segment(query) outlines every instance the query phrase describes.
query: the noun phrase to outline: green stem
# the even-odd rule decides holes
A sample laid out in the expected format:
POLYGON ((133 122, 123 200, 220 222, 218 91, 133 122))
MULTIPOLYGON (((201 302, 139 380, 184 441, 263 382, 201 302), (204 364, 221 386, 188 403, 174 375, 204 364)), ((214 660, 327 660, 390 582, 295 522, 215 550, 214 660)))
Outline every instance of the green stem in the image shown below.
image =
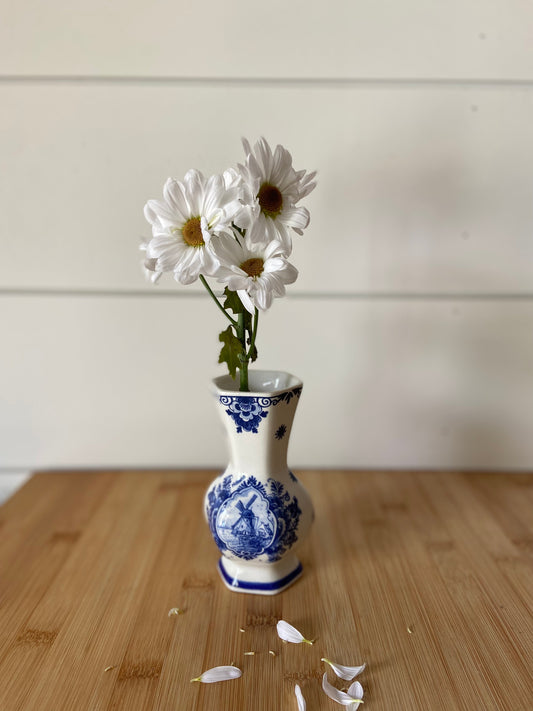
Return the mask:
POLYGON ((232 324, 236 329, 238 326, 238 322, 230 316, 228 312, 224 308, 210 287, 205 278, 201 273, 199 277, 202 283, 218 307, 221 311, 232 324))
POLYGON ((235 225, 235 223, 232 223, 232 226, 235 231, 242 237, 244 237, 246 233, 246 230, 235 225))
POLYGON ((242 345, 242 353, 240 357, 241 365, 239 368, 240 380, 240 385, 239 390, 242 392, 249 392, 248 377, 248 365, 249 359, 246 353, 246 339, 245 316, 244 312, 238 314, 237 336, 242 345))
POLYGON ((257 334, 258 326, 259 311, 255 307, 254 321, 250 344, 249 348, 246 355, 247 360, 249 361, 254 347, 257 334))
POLYGON ((243 347, 243 354, 240 359, 241 363, 240 372, 240 392, 248 392, 249 390, 248 367, 255 344, 257 334, 259 313, 256 307, 254 317, 253 326, 251 334, 249 349, 246 352, 246 320, 244 312, 238 315, 239 321, 237 329, 237 335, 243 347))

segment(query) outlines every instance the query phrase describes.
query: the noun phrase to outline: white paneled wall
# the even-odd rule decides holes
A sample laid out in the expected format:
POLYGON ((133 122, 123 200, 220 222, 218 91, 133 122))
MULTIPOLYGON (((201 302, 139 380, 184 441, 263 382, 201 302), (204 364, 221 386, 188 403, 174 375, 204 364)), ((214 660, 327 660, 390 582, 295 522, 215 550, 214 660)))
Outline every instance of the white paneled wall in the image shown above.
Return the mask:
POLYGON ((181 177, 189 167, 217 173, 243 159, 239 138, 265 136, 290 148, 297 168, 319 169, 319 187, 307 200, 313 221, 292 254, 301 278, 261 321, 258 365, 295 372, 305 380, 289 453, 294 467, 533 468, 533 5, 519 0, 385 3, 359 1, 250 3, 103 1, 80 3, 28 1, 8 4, 0 30, 0 308, 3 336, 0 357, 0 473, 54 467, 221 466, 225 460, 224 444, 209 393, 209 379, 217 373, 219 314, 198 287, 183 287, 164 278, 156 288, 143 280, 137 243, 150 232, 141 212, 146 199, 159 196, 167 175, 181 177))
POLYGON ((428 0, 404 0, 400 4, 383 0, 330 0, 326 3, 306 0, 232 0, 225 4, 210 0, 153 0, 150 4, 140 0, 76 0, 26 0, 9 3, 0 34, 0 60, 5 72, 14 75, 137 76, 271 78, 303 77, 307 79, 365 78, 498 79, 530 79, 533 66, 531 8, 528 0, 453 0, 443 4, 428 0))

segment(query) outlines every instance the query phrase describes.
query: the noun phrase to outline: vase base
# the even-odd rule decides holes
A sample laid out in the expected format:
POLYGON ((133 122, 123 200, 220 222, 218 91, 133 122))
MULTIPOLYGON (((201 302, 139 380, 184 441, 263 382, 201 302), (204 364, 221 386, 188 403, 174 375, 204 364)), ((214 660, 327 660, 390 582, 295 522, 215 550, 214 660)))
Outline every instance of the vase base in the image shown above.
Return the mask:
POLYGON ((232 560, 221 557, 218 563, 218 569, 222 579, 227 588, 235 592, 266 595, 274 595, 280 593, 292 584, 301 576, 303 569, 299 560, 293 555, 289 555, 284 559, 276 563, 259 565, 242 565, 232 560))

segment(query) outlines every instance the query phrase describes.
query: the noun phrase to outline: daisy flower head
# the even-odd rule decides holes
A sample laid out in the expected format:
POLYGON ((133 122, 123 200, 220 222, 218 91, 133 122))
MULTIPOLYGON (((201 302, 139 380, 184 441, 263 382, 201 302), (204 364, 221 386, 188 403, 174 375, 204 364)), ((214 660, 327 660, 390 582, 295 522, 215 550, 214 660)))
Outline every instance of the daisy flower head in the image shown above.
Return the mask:
POLYGON ((288 262, 285 251, 281 243, 275 240, 267 243, 253 242, 247 233, 244 237, 223 235, 213 245, 213 250, 220 264, 215 275, 218 281, 237 293, 244 307, 253 315, 256 308, 262 311, 269 309, 274 298, 285 296, 285 286, 294 282, 298 275, 297 269, 288 262))
POLYGON ((305 207, 297 206, 298 201, 309 194, 317 184, 313 181, 317 172, 295 171, 292 165, 292 155, 282 146, 278 144, 273 152, 267 141, 261 137, 252 148, 247 140, 243 138, 243 145, 246 155, 245 163, 236 167, 242 179, 242 209, 235 219, 235 223, 240 227, 247 230, 247 234, 253 242, 269 242, 276 240, 281 243, 287 255, 292 251, 292 231, 301 235, 309 223, 309 212, 305 207))
POLYGON ((145 204, 144 215, 152 227, 152 239, 145 245, 146 258, 144 263, 146 269, 158 275, 163 272, 172 272, 176 280, 183 284, 191 284, 202 274, 211 275, 219 265, 211 246, 212 238, 229 231, 232 220, 241 206, 237 181, 231 181, 224 176, 214 175, 206 179, 199 170, 188 170, 182 182, 171 178, 166 181, 163 192, 163 200, 150 200, 145 204))

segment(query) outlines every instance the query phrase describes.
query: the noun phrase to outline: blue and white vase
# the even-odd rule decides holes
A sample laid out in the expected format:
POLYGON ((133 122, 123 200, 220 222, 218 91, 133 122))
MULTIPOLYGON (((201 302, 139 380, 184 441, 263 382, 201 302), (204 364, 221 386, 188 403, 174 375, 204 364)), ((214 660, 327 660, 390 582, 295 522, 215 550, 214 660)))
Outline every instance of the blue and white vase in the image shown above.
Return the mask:
POLYGON ((205 512, 214 539, 222 554, 218 566, 223 581, 232 591, 269 595, 281 592, 301 575, 303 567, 293 551, 308 532, 314 516, 312 503, 308 493, 287 466, 287 451, 294 414, 302 391, 302 382, 294 376, 285 372, 249 370, 249 393, 239 393, 238 383, 228 375, 216 378, 213 382, 219 412, 228 438, 230 461, 225 471, 211 483, 205 498, 205 512))

